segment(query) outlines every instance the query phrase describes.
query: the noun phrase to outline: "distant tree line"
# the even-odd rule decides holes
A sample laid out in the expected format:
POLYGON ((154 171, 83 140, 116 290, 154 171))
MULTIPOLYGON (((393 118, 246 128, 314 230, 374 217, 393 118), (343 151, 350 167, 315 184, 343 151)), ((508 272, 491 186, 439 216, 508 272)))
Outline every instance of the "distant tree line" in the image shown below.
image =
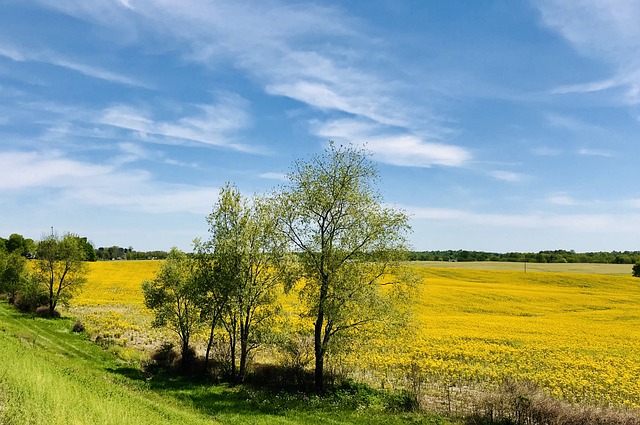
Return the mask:
POLYGON ((126 248, 118 246, 113 246, 109 247, 100 247, 95 250, 96 260, 147 260, 166 259, 169 254, 165 251, 158 250, 152 251, 136 251, 130 246, 126 248))
POLYGON ((137 251, 133 249, 133 247, 124 248, 116 245, 108 247, 101 247, 95 250, 97 260, 166 260, 168 253, 165 251, 137 251))
POLYGON ((544 263, 593 263, 616 264, 634 264, 640 262, 640 251, 632 251, 592 252, 578 253, 573 250, 552 250, 535 252, 519 252, 499 253, 478 251, 458 250, 447 250, 445 251, 414 251, 409 253, 409 260, 414 261, 457 261, 461 262, 482 261, 519 262, 544 263))

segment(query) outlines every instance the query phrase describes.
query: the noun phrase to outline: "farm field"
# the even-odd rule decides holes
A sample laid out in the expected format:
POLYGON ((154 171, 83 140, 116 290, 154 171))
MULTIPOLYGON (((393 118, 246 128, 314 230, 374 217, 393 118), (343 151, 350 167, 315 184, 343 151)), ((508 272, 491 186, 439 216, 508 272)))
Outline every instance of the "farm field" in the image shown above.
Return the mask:
POLYGON ((425 261, 416 261, 409 263, 414 267, 467 269, 476 270, 491 270, 520 271, 535 272, 581 273, 582 274, 604 274, 611 275, 630 276, 632 271, 632 264, 611 264, 589 263, 535 263, 509 262, 494 262, 490 261, 472 262, 425 261))
MULTIPOLYGON (((498 385, 506 379, 533 382, 558 399, 601 405, 640 407, 640 279, 630 277, 630 266, 626 264, 627 272, 617 265, 569 264, 529 264, 525 274, 522 263, 419 263, 408 264, 423 280, 413 303, 414 318, 400 333, 367 341, 352 354, 336 359, 341 366, 376 384, 388 386, 407 385, 419 386, 425 391, 463 398, 466 392, 498 385), (553 266, 557 271, 537 271, 537 266, 553 266), (478 268, 491 266, 502 270, 478 268)), ((153 276, 157 262, 123 262, 92 263, 91 275, 84 292, 73 300, 71 311, 92 319, 95 326, 106 326, 120 343, 131 345, 137 336, 148 333, 148 314, 142 305, 140 281, 153 276)))

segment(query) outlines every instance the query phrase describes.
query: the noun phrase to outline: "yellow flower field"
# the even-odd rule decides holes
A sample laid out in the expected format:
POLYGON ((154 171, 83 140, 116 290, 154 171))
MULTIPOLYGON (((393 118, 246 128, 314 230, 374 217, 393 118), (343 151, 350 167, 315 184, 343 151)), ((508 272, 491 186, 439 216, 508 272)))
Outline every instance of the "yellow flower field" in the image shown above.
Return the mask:
MULTIPOLYGON (((587 402, 602 405, 624 405, 640 408, 640 279, 619 275, 513 271, 425 267, 417 263, 411 266, 424 280, 413 306, 414 318, 403 332, 396 332, 393 337, 379 338, 356 347, 359 354, 340 359, 346 367, 368 371, 369 377, 391 385, 409 377, 412 383, 453 387, 497 385, 506 378, 537 383, 556 397, 574 402, 587 402)), ((144 309, 140 284, 157 270, 158 262, 123 262, 94 262, 85 291, 73 300, 73 309, 86 315, 106 314, 105 320, 126 328, 122 335, 138 326, 141 334, 147 331, 148 313, 144 309)))
POLYGON ((72 314, 82 319, 89 332, 103 340, 113 341, 122 346, 144 347, 155 344, 159 338, 165 334, 161 331, 150 327, 151 316, 144 306, 144 300, 141 288, 142 281, 153 278, 162 261, 148 260, 146 261, 104 261, 88 263, 89 273, 86 283, 79 294, 72 299, 70 310, 72 314))

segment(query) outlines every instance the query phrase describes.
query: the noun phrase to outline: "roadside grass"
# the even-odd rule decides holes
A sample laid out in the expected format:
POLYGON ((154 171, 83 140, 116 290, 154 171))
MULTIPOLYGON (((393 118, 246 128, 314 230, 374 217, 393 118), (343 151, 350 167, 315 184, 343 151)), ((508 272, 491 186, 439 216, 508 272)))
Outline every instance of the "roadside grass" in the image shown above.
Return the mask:
POLYGON ((435 424, 444 425, 453 423, 441 417, 416 413, 391 413, 380 408, 375 390, 344 392, 321 398, 300 393, 290 393, 259 390, 250 387, 218 385, 171 376, 157 375, 150 379, 139 370, 120 361, 111 353, 93 344, 84 333, 72 333, 73 319, 46 320, 19 313, 2 300, 0 306, 0 424, 12 425, 25 424, 157 424, 178 423, 182 425, 195 424, 326 424, 435 424))

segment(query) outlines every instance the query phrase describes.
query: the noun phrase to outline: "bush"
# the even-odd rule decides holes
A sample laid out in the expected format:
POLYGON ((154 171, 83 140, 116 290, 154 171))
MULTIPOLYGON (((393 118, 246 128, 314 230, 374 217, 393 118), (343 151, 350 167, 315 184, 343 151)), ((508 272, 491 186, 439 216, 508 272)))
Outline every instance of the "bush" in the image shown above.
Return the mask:
POLYGON ((72 332, 79 333, 85 332, 86 330, 84 324, 79 320, 77 320, 74 325, 72 329, 72 332))
POLYGON ((47 318, 58 318, 60 317, 60 313, 56 310, 55 309, 52 313, 50 310, 48 306, 40 306, 36 308, 35 313, 38 317, 47 318))
POLYGON ((26 312, 35 312, 38 307, 48 303, 48 294, 43 289, 42 285, 37 279, 30 277, 24 281, 22 285, 19 289, 12 303, 20 310, 26 312))
POLYGON ((640 277, 640 262, 639 262, 635 264, 632 269, 632 275, 635 277, 640 277))
POLYGON ((145 367, 145 371, 150 372, 161 370, 169 370, 174 368, 176 364, 177 360, 179 356, 177 352, 174 348, 174 344, 170 343, 163 343, 157 350, 151 354, 149 363, 145 367))

